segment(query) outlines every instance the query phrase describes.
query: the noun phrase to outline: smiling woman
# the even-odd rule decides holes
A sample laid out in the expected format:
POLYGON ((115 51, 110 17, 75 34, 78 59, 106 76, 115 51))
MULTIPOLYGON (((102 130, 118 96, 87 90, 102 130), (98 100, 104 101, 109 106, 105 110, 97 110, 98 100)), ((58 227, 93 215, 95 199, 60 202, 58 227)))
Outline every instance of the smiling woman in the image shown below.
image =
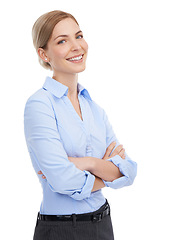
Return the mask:
POLYGON ((39 47, 38 50, 39 57, 44 61, 49 64, 54 71, 55 76, 61 72, 70 73, 77 73, 83 71, 85 68, 86 58, 88 47, 86 42, 83 37, 83 34, 80 34, 81 31, 77 23, 71 18, 67 18, 61 21, 56 24, 54 28, 51 36, 49 40, 44 48, 39 47), (63 32, 68 34, 61 35, 63 32), (74 63, 80 63, 78 64, 72 64, 74 63))
POLYGON ((61 15, 59 11, 55 11, 47 14, 42 15, 35 23, 33 27, 32 33, 34 45, 37 52, 39 56, 39 60, 42 66, 51 70, 55 69, 60 70, 68 71, 72 69, 72 67, 76 67, 75 71, 77 72, 84 71, 85 67, 86 54, 88 49, 88 46, 86 42, 83 38, 83 34, 79 27, 78 23, 74 17, 70 14, 62 12, 61 15), (76 65, 66 65, 66 61, 74 63, 84 63, 80 66, 76 65), (73 48, 77 49, 78 54, 74 54, 72 51, 73 48), (52 16, 54 13, 54 19, 52 16), (68 33, 66 34, 60 34, 62 33, 68 33))
POLYGON ((88 47, 77 21, 71 14, 60 11, 52 11, 38 18, 33 27, 32 32, 33 40, 41 65, 47 69, 53 70, 53 77, 47 77, 42 88, 37 91, 28 99, 25 107, 24 118, 25 136, 32 163, 43 188, 43 199, 38 216, 34 236, 34 240, 56 240, 64 239, 70 240, 74 239, 83 240, 113 240, 114 237, 110 213, 110 207, 108 202, 100 190, 104 187, 110 187, 115 189, 124 187, 132 184, 136 175, 136 163, 129 158, 124 149, 117 139, 105 112, 100 106, 93 101, 88 92, 82 85, 78 83, 78 73, 85 71, 88 47))

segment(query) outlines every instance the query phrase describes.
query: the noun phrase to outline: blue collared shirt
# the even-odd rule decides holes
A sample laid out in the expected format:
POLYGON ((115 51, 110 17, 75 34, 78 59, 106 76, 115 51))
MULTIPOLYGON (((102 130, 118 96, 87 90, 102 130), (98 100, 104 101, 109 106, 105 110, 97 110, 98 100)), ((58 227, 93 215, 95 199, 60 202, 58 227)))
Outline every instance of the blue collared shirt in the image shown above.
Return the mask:
MULTIPOLYGON (((82 85, 78 83, 78 98, 80 105, 83 120, 79 117, 67 95, 68 91, 68 87, 48 76, 42 88, 37 91, 31 96, 27 100, 24 113, 24 126, 26 142, 33 166, 41 184, 43 189, 43 198, 40 209, 40 213, 45 214, 59 214, 86 213, 94 211, 100 208, 106 201, 101 189, 91 193, 95 180, 95 176, 86 170, 82 171, 76 167, 73 163, 69 161, 68 157, 81 157, 90 156, 99 158, 103 158, 107 147, 115 140, 119 146, 118 141, 109 122, 105 111, 92 100, 87 90, 82 85), (46 177, 44 180, 37 172, 41 170, 46 177)), ((120 170, 124 176, 111 182, 103 181, 107 187, 116 188, 120 188, 126 186, 131 185, 136 175, 136 170, 137 166, 135 162, 130 159, 127 154, 124 160, 118 155, 107 160, 113 162, 120 170)))

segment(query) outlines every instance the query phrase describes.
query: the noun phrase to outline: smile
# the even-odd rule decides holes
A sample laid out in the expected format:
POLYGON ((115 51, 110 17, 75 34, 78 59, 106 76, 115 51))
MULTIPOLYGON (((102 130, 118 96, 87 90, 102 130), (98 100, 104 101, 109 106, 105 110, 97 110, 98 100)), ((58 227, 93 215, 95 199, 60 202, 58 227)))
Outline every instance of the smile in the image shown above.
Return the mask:
POLYGON ((72 58, 65 59, 71 62, 76 62, 74 63, 82 62, 83 58, 83 54, 72 58))

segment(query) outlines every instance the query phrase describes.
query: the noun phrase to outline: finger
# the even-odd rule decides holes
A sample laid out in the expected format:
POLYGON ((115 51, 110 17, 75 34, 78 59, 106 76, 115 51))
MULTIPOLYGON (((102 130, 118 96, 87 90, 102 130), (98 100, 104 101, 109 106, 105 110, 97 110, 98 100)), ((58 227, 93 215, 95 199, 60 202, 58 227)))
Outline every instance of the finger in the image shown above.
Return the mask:
POLYGON ((112 142, 107 148, 104 156, 104 158, 109 156, 112 151, 114 148, 116 144, 116 141, 112 142))
POLYGON ((120 155, 119 154, 123 148, 123 145, 118 145, 114 151, 112 153, 110 157, 112 157, 116 155, 120 155))
POLYGON ((116 142, 115 141, 111 143, 107 149, 107 157, 110 157, 111 153, 113 152, 116 145, 116 142))
POLYGON ((125 158, 125 154, 123 153, 125 153, 125 149, 123 148, 118 155, 123 158, 125 158))

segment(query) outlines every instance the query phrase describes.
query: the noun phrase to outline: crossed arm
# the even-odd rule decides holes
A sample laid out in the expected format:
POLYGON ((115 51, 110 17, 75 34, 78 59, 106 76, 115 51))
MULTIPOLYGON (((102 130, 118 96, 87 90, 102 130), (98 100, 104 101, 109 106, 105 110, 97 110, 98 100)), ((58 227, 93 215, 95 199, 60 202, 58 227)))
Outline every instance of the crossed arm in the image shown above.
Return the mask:
MULTIPOLYGON (((106 160, 117 155, 118 155, 124 159, 125 159, 125 153, 124 155, 125 150, 122 145, 117 146, 114 150, 114 148, 116 144, 116 142, 112 142, 108 147, 106 150, 104 157, 102 159, 93 157, 79 157, 81 158, 73 157, 68 157, 69 161, 74 163, 76 167, 83 171, 84 170, 86 170, 90 172, 94 175, 95 175, 95 180, 92 192, 96 191, 104 187, 106 186, 102 180, 102 179, 106 181, 110 181, 110 182, 118 178, 123 176, 120 171, 118 167, 111 162, 106 160)), ((41 170, 40 172, 39 170, 38 174, 42 174, 41 170)), ((43 174, 42 178, 46 178, 43 174)))

